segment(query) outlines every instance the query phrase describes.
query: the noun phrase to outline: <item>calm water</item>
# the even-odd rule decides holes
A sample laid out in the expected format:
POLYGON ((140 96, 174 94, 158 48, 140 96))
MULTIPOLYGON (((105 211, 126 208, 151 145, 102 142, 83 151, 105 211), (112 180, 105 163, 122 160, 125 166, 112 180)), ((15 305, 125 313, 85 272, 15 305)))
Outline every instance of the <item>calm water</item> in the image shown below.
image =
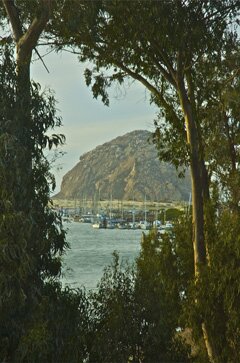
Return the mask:
POLYGON ((105 266, 111 263, 113 251, 118 251, 121 258, 130 262, 137 256, 140 250, 141 230, 96 229, 92 228, 91 224, 87 224, 74 222, 66 225, 68 229, 67 240, 70 244, 71 248, 64 257, 64 272, 63 283, 73 288, 84 286, 88 289, 94 289, 101 277, 105 266))

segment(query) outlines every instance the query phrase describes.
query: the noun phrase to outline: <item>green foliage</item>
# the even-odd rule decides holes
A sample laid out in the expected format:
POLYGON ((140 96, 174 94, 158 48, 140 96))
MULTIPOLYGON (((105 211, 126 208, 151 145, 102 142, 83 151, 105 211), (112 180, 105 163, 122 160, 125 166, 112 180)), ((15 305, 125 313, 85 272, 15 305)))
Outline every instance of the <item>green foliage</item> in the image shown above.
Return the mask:
POLYGON ((240 295, 239 285, 240 277, 239 273, 240 253, 239 243, 240 241, 240 222, 239 215, 234 214, 226 210, 221 215, 218 221, 215 236, 211 235, 211 243, 209 246, 210 264, 208 270, 208 274, 203 278, 201 291, 198 292, 200 301, 204 301, 205 308, 203 312, 210 323, 222 361, 231 363, 239 361, 240 357, 240 347, 239 343, 240 339, 239 325, 240 321, 239 311, 240 295))
POLYGON ((176 221, 180 218, 183 213, 184 212, 180 210, 175 208, 168 208, 166 211, 166 220, 171 221, 176 221))
MULTIPOLYGON (((239 271, 240 256, 239 251, 240 226, 239 215, 227 209, 221 212, 219 217, 214 217, 207 225, 206 230, 208 245, 209 264, 203 268, 202 275, 199 277, 197 285, 194 278, 193 257, 193 252, 191 241, 190 226, 180 224, 175 227, 175 232, 173 236, 173 245, 175 245, 176 251, 178 270, 178 285, 183 293, 183 298, 181 303, 182 307, 181 323, 186 327, 191 328, 194 349, 196 350, 196 362, 206 363, 207 359, 202 336, 202 322, 207 321, 209 332, 214 339, 215 348, 218 354, 219 361, 229 363, 237 362, 240 358, 239 335, 239 280, 240 280, 239 271)), ((211 213, 208 213, 210 219, 211 213)))
POLYGON ((181 294, 178 273, 178 262, 170 237, 165 235, 160 238, 154 231, 147 236, 143 236, 141 252, 137 262, 136 294, 138 303, 141 307, 141 318, 143 323, 143 349, 146 362, 187 361, 186 354, 180 342, 180 338, 176 333, 179 326, 179 318, 181 310, 181 294))
POLYGON ((35 309, 30 323, 24 335, 20 341, 16 354, 16 362, 36 363, 41 362, 81 362, 86 359, 88 334, 89 330, 89 319, 88 315, 89 309, 88 304, 84 290, 78 290, 72 291, 67 288, 62 290, 61 285, 55 282, 45 284, 39 304, 35 309))
MULTIPOLYGON (((230 363, 237 362, 240 356, 239 337, 239 277, 239 252, 240 224, 239 215, 226 209, 217 217, 211 217, 212 211, 207 212, 210 220, 206 227, 206 238, 208 242, 209 265, 204 267, 197 284, 194 277, 194 269, 191 220, 183 216, 175 226, 172 235, 159 239, 148 236, 143 239, 141 252, 137 262, 136 286, 140 285, 140 298, 148 321, 162 315, 161 324, 164 323, 166 334, 163 338, 163 342, 167 342, 172 333, 177 326, 181 331, 183 338, 189 329, 190 335, 187 341, 191 345, 194 362, 206 363, 208 360, 202 336, 202 322, 207 321, 209 332, 214 339, 214 343, 220 361, 230 363)), ((153 336, 160 338, 161 334, 157 329, 157 325, 154 325, 153 336)), ((158 342, 155 349, 161 349, 158 342)), ((150 348, 152 355, 155 350, 150 348)))
MULTIPOLYGON (((1 360, 8 359, 14 355, 20 339, 33 315, 34 310, 41 296, 45 280, 58 277, 61 272, 61 257, 67 246, 65 240, 65 233, 62 227, 60 218, 53 212, 50 206, 50 199, 51 183, 54 188, 54 179, 49 170, 49 165, 43 152, 46 142, 46 138, 50 140, 45 134, 48 129, 60 124, 60 120, 56 115, 54 99, 51 94, 41 93, 39 85, 33 84, 31 88, 31 98, 27 110, 19 110, 20 101, 17 89, 17 79, 11 50, 8 46, 0 49, 0 117, 1 121, 0 130, 0 210, 0 317, 0 345, 5 347, 0 353, 1 360), (29 123, 24 121, 30 114, 29 123), (31 125, 28 129, 26 124, 31 125)), ((62 142, 62 137, 58 136, 52 140, 56 145, 62 142)))
POLYGON ((177 261, 172 252, 170 240, 161 241, 155 234, 143 237, 142 251, 137 263, 135 270, 120 263, 118 255, 114 254, 113 264, 106 269, 103 277, 98 287, 98 291, 91 296, 93 306, 92 345, 90 346, 89 357, 90 362, 151 362, 189 362, 188 352, 176 330, 179 326, 178 321, 180 310, 180 298, 176 276, 177 261))
POLYGON ((141 355, 139 343, 139 330, 140 328, 136 309, 137 307, 134 298, 134 274, 130 267, 125 267, 120 263, 118 255, 115 252, 112 265, 106 268, 102 279, 98 287, 98 291, 92 294, 91 298, 93 307, 92 314, 92 322, 91 333, 92 337, 89 352, 89 362, 127 362, 132 357, 133 362, 139 361, 141 355))

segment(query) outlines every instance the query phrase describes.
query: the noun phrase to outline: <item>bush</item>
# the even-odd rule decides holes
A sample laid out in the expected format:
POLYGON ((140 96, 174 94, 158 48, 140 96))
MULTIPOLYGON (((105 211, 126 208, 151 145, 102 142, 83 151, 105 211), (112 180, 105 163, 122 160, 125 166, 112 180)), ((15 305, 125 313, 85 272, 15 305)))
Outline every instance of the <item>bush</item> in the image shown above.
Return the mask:
POLYGON ((134 268, 119 262, 119 256, 115 253, 112 265, 107 268, 96 292, 91 296, 93 309, 92 314, 92 344, 89 352, 90 362, 152 362, 189 362, 188 355, 188 350, 177 333, 178 321, 180 310, 178 288, 173 279, 174 272, 170 273, 171 268, 174 258, 168 245, 167 241, 161 242, 155 233, 143 238, 141 255, 137 261, 137 266, 134 268))

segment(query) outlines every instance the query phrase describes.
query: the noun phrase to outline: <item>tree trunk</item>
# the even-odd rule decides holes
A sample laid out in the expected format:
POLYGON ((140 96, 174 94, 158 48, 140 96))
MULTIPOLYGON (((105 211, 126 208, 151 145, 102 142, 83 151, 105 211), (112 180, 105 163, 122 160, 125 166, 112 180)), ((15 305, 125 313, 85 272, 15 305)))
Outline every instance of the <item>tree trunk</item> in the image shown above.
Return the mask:
POLYGON ((209 360, 212 363, 220 363, 217 352, 216 352, 212 338, 210 334, 209 333, 209 327, 208 327, 206 322, 203 322, 202 324, 202 328, 203 336, 206 348, 208 354, 209 360))
POLYGON ((38 222, 36 219, 36 209, 34 205, 34 200, 36 196, 32 164, 33 160, 34 144, 31 111, 32 106, 31 99, 30 64, 33 50, 36 46, 39 38, 47 22, 51 0, 41 0, 42 8, 37 11, 36 16, 27 30, 23 33, 23 25, 20 18, 20 14, 17 9, 13 0, 2 0, 4 6, 9 20, 11 24, 16 48, 16 101, 14 105, 14 112, 9 122, 11 122, 11 135, 14 147, 11 156, 12 158, 10 167, 12 171, 10 175, 11 180, 6 181, 12 186, 10 188, 6 186, 5 200, 10 201, 8 208, 6 210, 7 220, 5 228, 9 244, 18 251, 12 259, 12 264, 13 272, 6 279, 10 290, 6 297, 6 303, 19 300, 19 304, 14 304, 14 311, 8 315, 10 327, 14 318, 16 321, 16 332, 10 336, 7 328, 5 333, 8 344, 6 361, 10 362, 17 359, 15 356, 20 337, 24 334, 28 323, 29 315, 38 302, 42 280, 40 276, 41 268, 36 258, 35 251, 36 231, 35 227, 38 222), (12 221, 21 221, 22 225, 16 224, 15 229, 12 221))
POLYGON ((17 93, 16 98, 17 116, 16 116, 18 135, 18 141, 21 146, 22 153, 19 157, 19 171, 17 174, 20 180, 18 182, 21 192, 18 197, 18 205, 16 205, 16 209, 28 214, 30 212, 32 205, 32 201, 34 193, 33 177, 32 172, 32 142, 31 138, 32 126, 31 112, 30 77, 30 62, 23 64, 17 58, 17 93))
POLYGON ((20 17, 20 14, 13 0, 2 0, 4 6, 9 20, 11 24, 14 39, 16 46, 16 73, 17 81, 16 104, 16 113, 13 121, 14 123, 15 136, 21 148, 21 153, 16 156, 16 182, 16 191, 15 196, 16 202, 15 209, 29 214, 31 208, 32 200, 34 192, 32 180, 32 152, 33 148, 31 134, 32 127, 31 110, 31 96, 30 65, 33 51, 49 19, 52 5, 51 0, 40 0, 39 7, 35 17, 26 31, 24 31, 24 27, 20 17))
MULTIPOLYGON (((184 116, 187 135, 187 142, 189 146, 190 156, 190 163, 192 187, 192 214, 193 236, 194 259, 195 279, 197 285, 200 277, 201 277, 203 270, 207 268, 207 264, 206 247, 204 235, 204 195, 206 195, 206 176, 201 157, 197 124, 191 108, 191 104, 188 98, 183 79, 182 78, 178 80, 179 93, 179 97, 184 116)), ((212 337, 208 327, 204 320, 202 323, 202 330, 205 343, 209 359, 211 363, 219 363, 218 357, 212 337)))
POLYGON ((191 108, 183 82, 182 80, 179 84, 179 96, 181 105, 184 115, 187 137, 187 142, 189 146, 190 156, 191 182, 192 180, 192 213, 193 235, 194 259, 195 274, 197 277, 201 269, 201 265, 206 265, 206 250, 204 238, 204 221, 203 198, 203 191, 202 164, 200 159, 199 150, 199 144, 197 128, 196 122, 194 119, 191 108))

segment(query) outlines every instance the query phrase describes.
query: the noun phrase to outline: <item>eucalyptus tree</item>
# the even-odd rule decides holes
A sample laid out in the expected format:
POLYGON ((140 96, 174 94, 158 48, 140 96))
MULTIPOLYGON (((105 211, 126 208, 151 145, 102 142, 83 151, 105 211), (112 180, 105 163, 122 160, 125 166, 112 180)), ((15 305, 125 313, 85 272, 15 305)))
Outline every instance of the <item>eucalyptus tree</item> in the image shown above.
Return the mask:
MULTIPOLYGON (((202 138, 202 147, 204 151, 204 159, 207 173, 206 186, 207 184, 206 193, 209 199, 209 186, 211 191, 212 185, 217 183, 219 187, 219 193, 223 201, 229 205, 232 210, 238 212, 240 206, 239 201, 239 180, 240 172, 239 163, 240 159, 239 140, 240 135, 239 120, 239 42, 235 37, 235 33, 229 33, 227 39, 221 48, 221 52, 213 57, 209 57, 197 66, 195 70, 194 82, 197 86, 195 90, 197 97, 198 112, 197 116, 200 123, 202 138)), ((160 158, 166 161, 171 162, 177 167, 185 162, 184 147, 177 131, 172 123, 163 117, 161 110, 155 121, 156 128, 152 138, 157 147, 160 158)))
POLYGON ((50 137, 47 132, 57 126, 61 126, 61 118, 57 115, 54 98, 52 92, 42 92, 40 86, 30 80, 30 68, 32 52, 48 20, 51 1, 27 2, 22 2, 23 14, 15 5, 14 1, 1 1, 0 14, 2 33, 0 45, 0 156, 0 198, 1 202, 0 225, 0 361, 20 361, 18 354, 18 347, 21 340, 33 327, 35 323, 34 318, 38 305, 43 297, 45 282, 59 277, 61 270, 61 256, 66 248, 65 234, 58 216, 54 213, 49 205, 51 188, 55 185, 54 177, 50 174, 50 166, 44 154, 44 149, 63 142, 64 136, 54 134, 50 137), (13 33, 13 39, 9 32, 8 22, 10 22, 13 33), (16 56, 13 56, 15 44, 16 56))
MULTIPOLYGON (((15 44, 16 62, 16 77, 16 100, 18 111, 14 121, 17 126, 28 139, 31 139, 30 131, 32 124, 30 105, 30 90, 31 86, 30 77, 30 67, 33 51, 36 46, 40 36, 44 29, 49 19, 50 13, 51 1, 31 2, 31 6, 26 13, 26 9, 29 5, 29 2, 22 2, 22 13, 13 0, 2 0, 1 12, 1 16, 3 27, 3 31, 8 34, 2 41, 3 45, 7 36, 8 41, 13 40, 15 44), (7 32, 8 23, 10 23, 11 28, 11 32, 7 32)), ((25 182, 31 179, 31 155, 26 148, 25 151, 26 164, 25 175, 25 182)), ((30 190, 24 186, 25 183, 21 181, 20 183, 23 187, 21 193, 24 201, 18 205, 21 209, 24 203, 26 208, 30 208, 26 204, 30 203, 28 192, 30 190)))
MULTIPOLYGON (((90 61, 94 64, 93 68, 85 70, 86 84, 91 86, 94 98, 100 96, 105 104, 109 104, 107 88, 115 82, 122 83, 125 78, 131 78, 140 82, 150 91, 152 102, 159 106, 165 125, 164 136, 169 141, 170 149, 163 148, 166 157, 178 164, 190 165, 192 181, 192 213, 194 260, 196 283, 208 267, 207 249, 204 228, 204 209, 210 199, 209 186, 210 179, 206 161, 213 160, 214 152, 208 148, 211 131, 219 128, 216 118, 211 118, 207 108, 211 103, 211 93, 218 104, 220 84, 221 80, 217 71, 232 44, 239 50, 239 45, 235 31, 229 25, 233 24, 240 9, 240 2, 235 0, 214 1, 196 0, 144 1, 135 1, 99 1, 95 3, 74 1, 64 3, 63 18, 55 21, 53 45, 59 37, 59 50, 67 44, 72 45, 74 52, 78 53, 81 61, 90 61), (175 156, 179 153, 180 157, 175 156)), ((203 318, 202 328, 209 357, 212 362, 218 362, 218 354, 215 348, 211 329, 203 318)), ((156 139, 158 143, 161 136, 162 126, 157 129, 156 139)), ((231 77, 237 77, 236 69, 229 71, 231 77)))

